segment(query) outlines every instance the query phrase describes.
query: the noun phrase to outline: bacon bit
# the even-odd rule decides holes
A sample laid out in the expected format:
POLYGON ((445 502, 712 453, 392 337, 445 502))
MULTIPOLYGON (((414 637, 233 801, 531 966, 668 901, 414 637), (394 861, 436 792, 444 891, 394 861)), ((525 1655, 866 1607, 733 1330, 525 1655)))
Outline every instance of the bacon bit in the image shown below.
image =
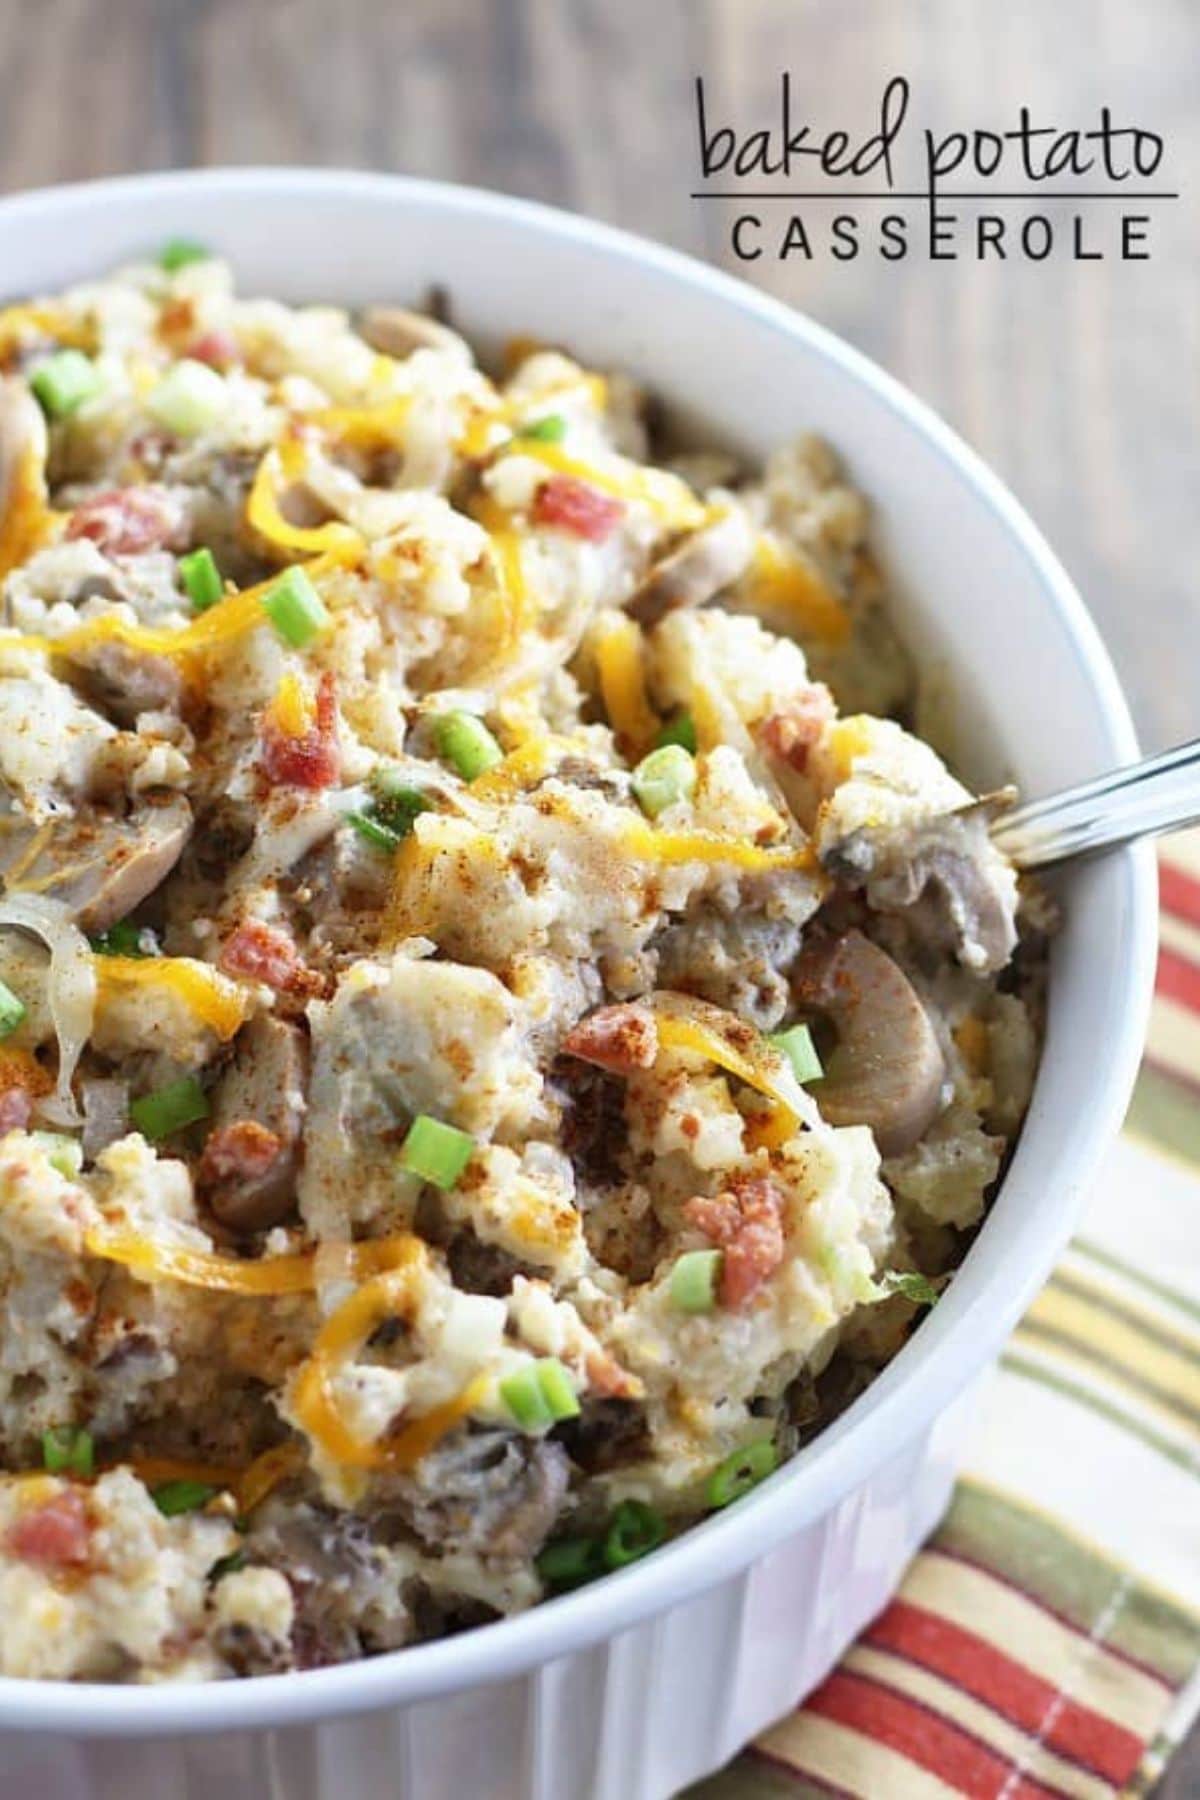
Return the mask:
POLYGON ((66 529, 67 540, 89 539, 107 555, 130 555, 156 548, 180 547, 182 542, 183 513, 179 502, 164 489, 146 487, 106 490, 83 502, 72 514, 66 529))
POLYGON ((722 1304, 733 1310, 744 1306, 779 1267, 785 1257, 782 1218, 784 1196, 776 1183, 767 1176, 743 1176, 732 1179, 729 1189, 712 1199, 698 1196, 684 1206, 685 1217, 724 1252, 719 1298, 722 1304))
POLYGON ((232 334, 218 329, 203 333, 191 343, 187 353, 189 357, 219 369, 226 368, 241 361, 240 346, 232 334))
POLYGON ((266 1174, 283 1150, 283 1141, 277 1133, 252 1120, 238 1120, 211 1133, 205 1144, 197 1171, 197 1182, 203 1186, 212 1186, 231 1179, 257 1180, 266 1174))
POLYGON ((761 727, 761 734, 768 751, 799 773, 805 772, 809 755, 825 728, 836 717, 836 707, 830 691, 824 684, 815 683, 795 699, 785 711, 770 716, 761 727))
POLYGON ((603 1398, 627 1399, 638 1398, 643 1391, 639 1382, 625 1370, 605 1350, 597 1349, 589 1352, 585 1360, 585 1369, 589 1384, 594 1393, 603 1398))
POLYGON ((340 769, 340 751, 338 743, 336 686, 333 674, 326 672, 321 677, 316 696, 314 721, 302 735, 294 736, 282 731, 270 714, 264 719, 262 737, 263 744, 262 767, 267 779, 274 784, 317 789, 331 786, 337 779, 340 769))
POLYGON ((602 1007, 581 1022, 569 1032, 562 1045, 565 1052, 593 1065, 616 1074, 627 1074, 637 1069, 648 1069, 654 1066, 659 1050, 657 1025, 654 1017, 647 1007, 636 1004, 617 1004, 602 1007))
POLYGON ((67 1489, 40 1506, 20 1516, 8 1530, 5 1547, 20 1560, 59 1570, 85 1563, 89 1554, 91 1529, 83 1496, 74 1489, 67 1489))
POLYGON ((588 541, 601 543, 612 533, 624 515, 625 508, 622 502, 603 494, 593 487, 569 475, 553 475, 539 487, 532 508, 532 517, 536 523, 560 528, 588 541))
POLYGON ((246 919, 239 924, 224 944, 218 962, 220 969, 232 976, 262 983, 277 992, 308 997, 323 991, 324 985, 321 977, 305 965, 294 942, 285 930, 254 919, 246 919))
POLYGON ((0 1093, 0 1135, 14 1130, 27 1128, 32 1114, 32 1098, 28 1090, 20 1086, 12 1086, 0 1093))

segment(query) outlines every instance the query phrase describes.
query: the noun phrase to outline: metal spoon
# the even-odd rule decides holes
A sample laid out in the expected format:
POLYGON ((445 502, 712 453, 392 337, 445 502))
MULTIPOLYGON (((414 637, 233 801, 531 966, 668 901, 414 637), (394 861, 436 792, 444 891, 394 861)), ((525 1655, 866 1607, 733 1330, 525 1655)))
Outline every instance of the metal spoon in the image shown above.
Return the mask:
POLYGON ((1028 803, 998 817, 990 828, 994 843, 1020 868, 1033 868, 1102 852, 1143 836, 1179 830, 1200 822, 1200 738, 1046 798, 1028 803))

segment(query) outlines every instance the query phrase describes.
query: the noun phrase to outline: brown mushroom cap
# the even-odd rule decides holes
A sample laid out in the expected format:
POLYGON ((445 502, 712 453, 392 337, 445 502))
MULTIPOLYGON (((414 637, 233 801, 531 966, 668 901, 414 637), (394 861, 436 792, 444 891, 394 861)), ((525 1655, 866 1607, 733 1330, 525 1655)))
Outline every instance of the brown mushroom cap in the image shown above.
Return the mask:
POLYGON ((837 1031, 838 1043, 813 1094, 824 1117, 834 1125, 866 1124, 872 1129, 882 1155, 891 1156, 908 1148, 919 1139, 942 1108, 946 1069, 938 1040, 922 1002, 897 963, 858 930, 838 938, 812 947, 802 954, 793 970, 793 993, 800 1008, 825 1016, 837 1031))
POLYGON ((683 543, 655 563, 627 601, 626 610, 640 625, 651 627, 672 610, 702 605, 743 574, 753 553, 754 539, 749 521, 741 509, 736 506, 691 534, 683 543))
POLYGON ((264 1013, 251 1020, 239 1035, 234 1057, 214 1092, 213 1129, 250 1119, 278 1137, 280 1149, 270 1166, 260 1173, 231 1175, 210 1184, 205 1196, 219 1222, 239 1233, 263 1232, 281 1223, 293 1212, 305 1110, 309 1060, 307 1037, 298 1026, 264 1013))
POLYGON ((471 361, 472 354, 464 339, 449 327, 426 315, 395 307, 372 307, 366 309, 358 319, 358 332, 375 350, 401 360, 421 349, 449 350, 471 361))
POLYGON ((25 860, 32 842, 44 828, 9 815, 0 834, 0 883, 7 869, 21 863, 18 891, 23 885, 63 902, 70 908, 75 922, 86 931, 102 931, 127 915, 163 881, 179 859, 192 827, 191 809, 185 797, 175 794, 149 801, 124 819, 86 809, 55 823, 32 862, 25 860))

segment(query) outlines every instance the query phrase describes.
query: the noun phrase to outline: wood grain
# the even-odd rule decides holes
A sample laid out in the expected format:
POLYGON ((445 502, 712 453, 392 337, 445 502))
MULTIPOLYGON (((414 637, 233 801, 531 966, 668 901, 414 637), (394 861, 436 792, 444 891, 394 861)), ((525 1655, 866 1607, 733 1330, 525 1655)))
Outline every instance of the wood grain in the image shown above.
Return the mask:
MULTIPOLYGON (((1157 747, 1200 730, 1200 539, 1195 418, 1200 372, 1200 252, 1188 183, 1200 163, 1200 37, 1194 0, 1007 0, 1003 6, 938 0, 368 0, 0 0, 0 186, 7 190, 118 171, 211 162, 298 162, 394 168, 500 188, 574 208, 730 265, 727 209, 689 199, 697 174, 692 77, 704 72, 715 102, 745 126, 770 111, 780 71, 791 70, 799 110, 820 126, 867 130, 888 76, 904 72, 913 83, 913 114, 936 129, 1011 123, 1022 101, 1058 124, 1090 123, 1102 103, 1168 137, 1167 174, 1185 199, 1156 216, 1151 263, 1008 263, 1003 272, 974 263, 760 262, 744 272, 851 339, 936 406, 1014 487, 1074 574, 1116 657, 1146 742, 1157 747)), ((1194 1748, 1163 1791, 1175 1800, 1200 1791, 1200 1748, 1194 1748)))

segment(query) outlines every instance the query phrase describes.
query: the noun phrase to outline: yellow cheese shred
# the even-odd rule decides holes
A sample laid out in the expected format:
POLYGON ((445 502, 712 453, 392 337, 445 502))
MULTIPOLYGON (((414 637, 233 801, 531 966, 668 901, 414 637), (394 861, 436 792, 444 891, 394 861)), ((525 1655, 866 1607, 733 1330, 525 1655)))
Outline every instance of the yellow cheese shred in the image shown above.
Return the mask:
POLYGON ((234 1037, 247 1015, 247 999, 242 989, 218 970, 200 960, 182 957, 131 957, 99 955, 92 958, 102 1005, 105 995, 133 988, 167 988, 178 997, 199 1020, 213 1031, 222 1042, 234 1037))
POLYGON ((659 1047, 699 1055, 737 1078, 770 1101, 770 1115, 766 1121, 755 1121, 756 1139, 774 1148, 794 1136, 800 1125, 799 1094, 788 1060, 756 1030, 722 1009, 684 994, 660 993, 652 997, 659 1047))
POLYGON ((631 818, 621 826, 621 842, 634 855, 660 864, 674 865, 696 862, 707 864, 725 864, 751 872, 772 872, 816 869, 816 858, 810 846, 795 847, 791 845, 761 846, 714 832, 699 829, 667 831, 657 829, 644 820, 631 818))
POLYGON ((575 456, 553 443, 524 439, 512 446, 521 454, 533 458, 556 472, 568 475, 604 492, 631 503, 644 505, 665 524, 675 530, 695 529, 707 520, 707 511, 683 481, 668 471, 642 467, 614 457, 612 466, 600 466, 575 456))
POLYGON ((482 1397, 482 1383, 473 1383, 449 1401, 414 1420, 389 1437, 372 1440, 362 1438, 345 1422, 332 1386, 339 1369, 357 1354, 375 1330, 387 1320, 403 1315, 410 1307, 412 1283, 425 1267, 426 1250, 418 1238, 395 1241, 393 1265, 364 1283, 328 1318, 318 1335, 312 1353, 298 1373, 292 1392, 292 1410, 303 1430, 337 1463, 359 1469, 405 1470, 415 1465, 482 1397))
POLYGON ((170 1281, 211 1291, 243 1295, 278 1297, 311 1292, 319 1282, 335 1278, 358 1279, 394 1264, 398 1240, 381 1239, 251 1260, 159 1242, 129 1228, 104 1223, 85 1232, 85 1246, 90 1255, 119 1264, 146 1282, 170 1281))
MULTIPOLYGON (((183 627, 151 627, 132 622, 117 614, 103 614, 82 622, 55 638, 26 634, 0 635, 0 648, 9 645, 37 649, 51 655, 75 655, 111 640, 148 654, 179 658, 203 654, 268 622, 261 599, 279 577, 274 577, 248 589, 229 594, 183 627)), ((342 561, 342 557, 322 556, 300 565, 314 581, 342 561)))
POLYGON ((337 559, 354 558, 362 551, 362 536, 345 522, 333 520, 316 527, 298 526, 286 519, 281 509, 280 498, 289 486, 303 480, 309 455, 303 442, 294 436, 285 436, 280 443, 268 450, 261 459, 246 504, 246 517, 253 529, 273 547, 289 552, 324 553, 337 559))
POLYGON ((661 723, 647 697, 642 660, 642 642, 640 630, 631 618, 624 616, 610 623, 600 634, 595 644, 595 655, 601 695, 607 716, 622 751, 630 760, 637 760, 653 743, 661 723))
POLYGON ((270 705, 270 715, 272 722, 283 736, 296 739, 305 737, 312 728, 315 718, 315 704, 313 696, 296 674, 289 672, 281 677, 270 705))
POLYGON ((19 566, 44 544, 61 515, 49 508, 43 462, 35 446, 27 446, 20 455, 12 474, 6 503, 0 511, 0 579, 19 566))
POLYGON ((754 609, 783 614, 798 633, 834 647, 845 643, 851 635, 852 621, 844 604, 811 563, 794 552, 786 552, 774 538, 765 535, 759 538, 745 595, 754 609))

